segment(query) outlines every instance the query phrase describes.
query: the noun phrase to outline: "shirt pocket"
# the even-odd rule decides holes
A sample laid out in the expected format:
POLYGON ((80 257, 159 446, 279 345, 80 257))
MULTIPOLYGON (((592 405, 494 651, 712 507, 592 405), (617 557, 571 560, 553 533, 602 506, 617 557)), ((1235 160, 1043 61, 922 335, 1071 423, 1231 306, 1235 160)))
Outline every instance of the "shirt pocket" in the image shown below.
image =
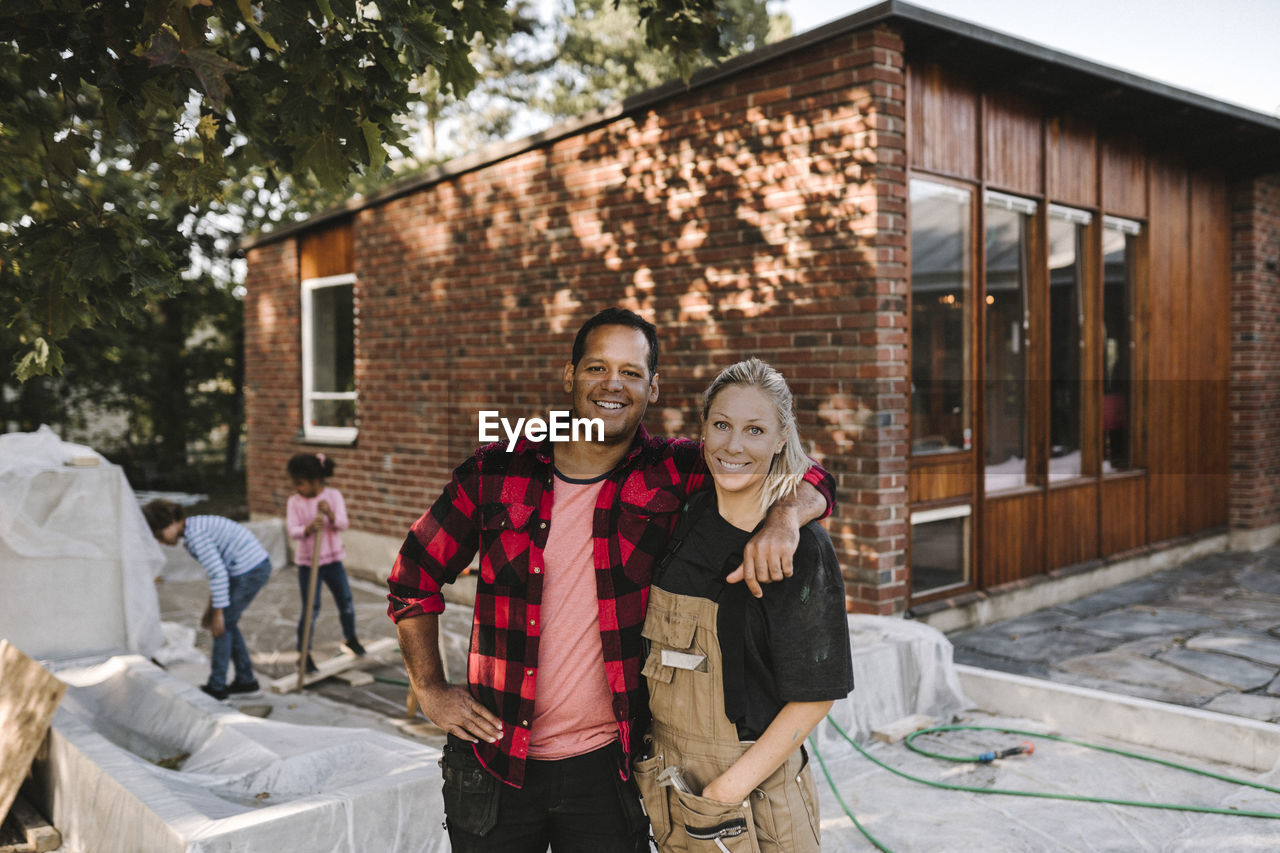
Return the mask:
POLYGON ((488 503, 480 505, 482 551, 480 563, 481 579, 486 583, 506 586, 523 587, 527 581, 531 544, 530 527, 535 514, 535 507, 525 504, 488 503))
POLYGON ((624 572, 630 581, 640 586, 646 586, 651 582, 653 569, 658 557, 664 552, 676 517, 684 501, 684 495, 670 485, 651 487, 646 483, 643 472, 636 471, 624 480, 619 497, 620 511, 618 521, 618 532, 621 538, 634 547, 623 565, 624 572))

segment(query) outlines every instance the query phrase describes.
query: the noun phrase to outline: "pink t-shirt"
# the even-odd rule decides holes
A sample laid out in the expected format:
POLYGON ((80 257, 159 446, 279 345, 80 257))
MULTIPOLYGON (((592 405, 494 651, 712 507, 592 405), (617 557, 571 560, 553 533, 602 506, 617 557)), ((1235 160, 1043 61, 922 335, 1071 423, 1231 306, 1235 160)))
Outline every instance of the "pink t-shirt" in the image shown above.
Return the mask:
POLYGON ((560 759, 588 753, 618 738, 618 727, 612 711, 612 697, 606 678, 599 622, 599 610, 593 553, 592 520, 603 479, 587 483, 568 481, 556 474, 551 525, 544 553, 545 569, 541 609, 543 626, 539 642, 537 682, 535 688, 535 711, 530 733, 529 758, 560 759))
POLYGON ((320 566, 345 559, 345 551, 340 532, 349 528, 349 523, 342 495, 337 489, 327 486, 314 498, 305 498, 295 492, 287 499, 286 522, 289 536, 296 541, 294 563, 300 566, 310 566, 313 552, 313 536, 304 531, 318 513, 318 504, 323 500, 327 500, 334 515, 333 523, 327 520, 322 534, 319 561, 320 566))

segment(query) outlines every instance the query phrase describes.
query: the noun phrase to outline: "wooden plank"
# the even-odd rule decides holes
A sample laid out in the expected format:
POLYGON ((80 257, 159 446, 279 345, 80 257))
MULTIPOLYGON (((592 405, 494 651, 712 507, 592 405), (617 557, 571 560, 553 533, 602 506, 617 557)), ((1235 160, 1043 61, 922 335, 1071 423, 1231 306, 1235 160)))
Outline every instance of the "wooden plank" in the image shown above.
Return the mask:
POLYGON ((914 504, 971 496, 975 489, 975 476, 973 472, 973 458, 970 454, 968 458, 952 459, 940 462, 924 461, 928 458, 912 460, 909 478, 909 501, 914 504))
POLYGON ((1104 478, 1101 487, 1100 528, 1099 537, 1099 556, 1105 557, 1135 548, 1146 543, 1146 507, 1147 479, 1144 474, 1111 476, 1104 478))
POLYGON ((1041 195, 1043 191, 1043 123, 1039 108, 1029 99, 1010 93, 992 93, 985 96, 982 122, 983 136, 983 168, 985 180, 994 188, 1031 195, 1041 195))
POLYGON ((29 804, 24 797, 19 796, 14 802, 4 823, 4 836, 0 843, 0 853, 46 853, 57 850, 61 845, 61 833, 49 824, 48 820, 29 804))
POLYGON ((1098 554, 1098 490, 1096 482, 1051 487, 1048 493, 1046 536, 1046 570, 1072 565, 1096 558, 1098 554))
MULTIPOLYGON (((332 658, 317 662, 317 672, 305 675, 304 686, 310 685, 375 659, 377 655, 398 648, 397 640, 389 638, 381 638, 366 645, 366 655, 358 657, 343 646, 340 654, 332 658)), ((264 687, 276 693, 287 693, 296 688, 297 683, 296 674, 291 674, 265 682, 264 687)))
POLYGON ((1132 137, 1111 137, 1102 139, 1100 146, 1100 179, 1102 203, 1105 212, 1131 218, 1145 219, 1147 215, 1147 192, 1146 157, 1142 144, 1132 137))
POLYGON ((992 587, 1044 572, 1042 546, 1044 540, 1043 493, 1038 491, 987 499, 983 505, 982 539, 980 551, 982 562, 981 582, 984 587, 992 587))
POLYGON ((307 279, 354 273, 354 256, 352 220, 348 219, 336 225, 307 232, 298 238, 299 250, 300 278, 307 279))
POLYGON ((1047 193, 1051 200, 1086 207, 1095 207, 1097 203, 1097 135, 1091 124, 1072 116, 1065 115, 1052 118, 1046 124, 1046 165, 1047 193))
POLYGON ((6 640, 0 640, 0 682, 4 687, 0 694, 0 814, 7 813, 28 773, 32 760, 45 738, 57 707, 67 686, 6 640))
POLYGON ((1195 450, 1190 421, 1195 417, 1189 397, 1188 377, 1195 337, 1188 315, 1189 259, 1189 206, 1187 172, 1179 161, 1162 157, 1150 161, 1151 221, 1147 345, 1153 356, 1149 364, 1147 431, 1147 463, 1151 472, 1148 508, 1148 531, 1153 542, 1189 533, 1187 455, 1195 450))
POLYGON ((932 727, 936 723, 932 717, 921 714, 916 714, 895 721, 872 731, 873 738, 887 744, 896 743, 916 731, 932 727))
POLYGON ((932 62, 908 63, 908 157, 912 168, 973 180, 978 179, 977 142, 977 92, 956 69, 945 69, 932 62))

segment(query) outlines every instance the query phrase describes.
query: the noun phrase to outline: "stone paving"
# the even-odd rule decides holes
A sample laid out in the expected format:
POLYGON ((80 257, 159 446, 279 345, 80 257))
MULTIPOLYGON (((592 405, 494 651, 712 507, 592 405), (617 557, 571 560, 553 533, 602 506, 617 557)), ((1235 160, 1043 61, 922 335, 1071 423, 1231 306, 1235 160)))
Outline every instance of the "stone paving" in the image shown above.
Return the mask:
POLYGON ((1256 553, 1217 553, 1086 597, 980 628, 950 634, 956 662, 1272 722, 1280 721, 1280 544, 1256 553))
MULTIPOLYGON (((395 651, 359 667, 380 680, 358 688, 333 677, 305 688, 307 700, 300 702, 296 694, 276 695, 264 690, 264 697, 232 698, 230 703, 250 713, 269 713, 274 718, 306 723, 367 725, 396 734, 401 731, 390 723, 404 717, 407 692, 407 675, 395 651), (351 708, 363 712, 351 715, 351 708)), ((274 570, 270 580, 249 607, 240 622, 259 680, 296 673, 296 628, 301 606, 297 567, 290 565, 274 570)), ((176 676, 192 684, 203 684, 207 678, 211 636, 196 626, 208 598, 208 582, 198 567, 193 571, 165 574, 157 586, 162 620, 195 629, 195 648, 207 657, 203 663, 180 663, 167 667, 176 676)), ((351 586, 355 604, 358 636, 365 646, 377 638, 396 638, 396 628, 387 615, 386 587, 352 577, 351 586)), ((444 615, 446 664, 451 674, 464 674, 471 613, 469 607, 449 605, 444 615)), ((343 638, 333 600, 326 587, 322 592, 322 602, 312 647, 316 662, 337 654, 343 638)), ((443 745, 443 737, 427 737, 427 741, 443 745)))

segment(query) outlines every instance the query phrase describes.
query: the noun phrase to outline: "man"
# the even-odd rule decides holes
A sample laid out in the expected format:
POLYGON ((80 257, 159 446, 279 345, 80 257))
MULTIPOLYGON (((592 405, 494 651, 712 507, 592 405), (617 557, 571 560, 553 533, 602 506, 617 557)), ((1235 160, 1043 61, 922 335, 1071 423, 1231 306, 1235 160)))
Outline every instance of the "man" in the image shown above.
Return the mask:
MULTIPOLYGON (((600 418, 604 439, 549 443, 521 439, 509 453, 504 443, 483 447, 457 469, 442 495, 412 527, 389 578, 390 615, 396 622, 408 672, 423 712, 449 735, 443 763, 445 809, 454 851, 631 851, 648 851, 647 824, 629 780, 629 760, 647 710, 642 668, 642 628, 649 583, 686 496, 711 484, 696 442, 651 438, 640 424, 648 405, 658 399, 657 340, 654 326, 630 311, 613 308, 596 315, 579 330, 563 378, 575 418, 600 418), (444 680, 436 630, 443 586, 467 566, 479 548, 480 568, 468 666, 468 687, 452 686, 444 680)), ((757 596, 760 580, 780 580, 789 572, 801 525, 824 514, 834 492, 829 474, 815 466, 795 499, 776 507, 745 553, 741 574, 757 596)))

